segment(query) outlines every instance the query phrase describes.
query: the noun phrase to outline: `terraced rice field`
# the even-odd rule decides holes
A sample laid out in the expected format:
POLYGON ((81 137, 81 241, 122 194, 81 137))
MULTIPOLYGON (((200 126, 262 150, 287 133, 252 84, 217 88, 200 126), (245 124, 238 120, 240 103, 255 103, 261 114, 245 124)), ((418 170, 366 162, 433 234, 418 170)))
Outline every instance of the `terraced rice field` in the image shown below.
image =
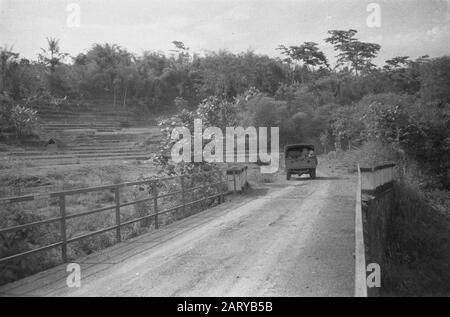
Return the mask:
MULTIPOLYGON (((6 152, 0 152, 0 157, 5 162, 9 162, 23 171, 25 175, 29 174, 28 170, 38 168, 50 171, 60 166, 76 168, 78 166, 90 166, 95 165, 106 166, 114 164, 137 162, 149 160, 157 148, 160 140, 160 131, 156 124, 155 118, 150 118, 123 108, 115 109, 104 107, 98 107, 90 109, 60 109, 50 106, 38 109, 39 123, 39 128, 37 132, 42 142, 35 146, 8 146, 6 152), (47 141, 51 139, 55 141, 56 145, 47 146, 47 141)), ((21 194, 32 193, 55 188, 49 184, 38 184, 20 192, 21 194)))

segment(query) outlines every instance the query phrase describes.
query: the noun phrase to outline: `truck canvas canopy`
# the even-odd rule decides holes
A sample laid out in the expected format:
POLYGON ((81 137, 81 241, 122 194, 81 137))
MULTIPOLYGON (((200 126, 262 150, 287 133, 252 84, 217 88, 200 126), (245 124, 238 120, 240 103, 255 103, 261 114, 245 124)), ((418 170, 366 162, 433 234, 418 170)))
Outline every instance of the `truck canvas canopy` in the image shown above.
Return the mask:
POLYGON ((290 180, 292 174, 297 174, 299 177, 303 174, 309 174, 311 179, 316 177, 316 169, 318 162, 317 158, 314 152, 315 147, 311 144, 293 144, 285 146, 285 164, 286 174, 287 180, 290 180))

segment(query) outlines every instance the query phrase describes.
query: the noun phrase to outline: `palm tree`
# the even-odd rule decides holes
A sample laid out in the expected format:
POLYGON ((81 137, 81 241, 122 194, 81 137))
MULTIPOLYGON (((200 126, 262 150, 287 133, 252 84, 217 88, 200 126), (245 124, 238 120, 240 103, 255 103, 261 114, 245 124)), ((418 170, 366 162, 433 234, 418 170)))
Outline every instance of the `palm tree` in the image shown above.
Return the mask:
POLYGON ((68 55, 69 54, 60 52, 59 41, 58 39, 52 38, 47 38, 48 49, 41 48, 42 52, 38 56, 39 60, 46 65, 50 67, 50 70, 52 74, 55 72, 56 66, 64 60, 68 55))
POLYGON ((41 48, 42 52, 38 56, 39 61, 50 68, 49 81, 50 91, 52 95, 54 92, 55 72, 57 64, 58 66, 69 54, 60 52, 59 44, 59 40, 54 38, 47 38, 48 49, 41 48))

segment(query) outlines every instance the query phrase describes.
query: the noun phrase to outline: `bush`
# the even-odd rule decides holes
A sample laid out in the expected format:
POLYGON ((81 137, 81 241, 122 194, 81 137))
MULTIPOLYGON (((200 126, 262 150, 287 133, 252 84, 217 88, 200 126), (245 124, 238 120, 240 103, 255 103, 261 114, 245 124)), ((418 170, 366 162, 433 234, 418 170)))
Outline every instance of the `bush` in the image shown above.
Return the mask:
POLYGON ((443 102, 450 102, 450 92, 449 88, 450 84, 450 57, 448 56, 437 58, 432 60, 427 63, 425 63, 421 66, 420 75, 420 80, 421 84, 420 93, 423 99, 429 101, 433 101, 437 100, 443 102))
POLYGON ((10 119, 11 109, 13 108, 14 102, 10 97, 2 94, 0 94, 0 130, 4 130, 8 128, 10 124, 10 119))
POLYGON ((338 165, 344 166, 348 172, 355 173, 357 172, 357 165, 370 167, 379 164, 395 161, 399 160, 399 153, 391 146, 378 142, 372 141, 364 143, 361 147, 347 151, 333 151, 327 154, 327 159, 331 161, 337 161, 338 165))
MULTIPOLYGON (((5 234, 0 234, 0 258, 6 257, 50 244, 59 240, 59 226, 57 223, 49 224, 25 229, 5 234)), ((42 252, 20 259, 11 261, 0 265, 0 285, 37 272, 50 267, 56 264, 60 261, 59 249, 55 249, 47 252, 42 252)), ((5 205, 0 214, 0 228, 10 227, 42 220, 45 218, 41 215, 37 215, 32 212, 24 211, 21 204, 5 205)))
POLYGON ((425 198, 414 188, 405 182, 401 182, 395 186, 396 204, 388 230, 387 235, 386 257, 387 261, 382 283, 383 287, 382 291, 384 295, 409 296, 450 296, 450 272, 449 268, 450 258, 450 222, 447 216, 430 207, 425 198))
POLYGON ((17 105, 12 108, 10 113, 9 118, 15 128, 17 138, 21 138, 23 136, 30 134, 31 128, 37 121, 37 111, 23 106, 17 105))

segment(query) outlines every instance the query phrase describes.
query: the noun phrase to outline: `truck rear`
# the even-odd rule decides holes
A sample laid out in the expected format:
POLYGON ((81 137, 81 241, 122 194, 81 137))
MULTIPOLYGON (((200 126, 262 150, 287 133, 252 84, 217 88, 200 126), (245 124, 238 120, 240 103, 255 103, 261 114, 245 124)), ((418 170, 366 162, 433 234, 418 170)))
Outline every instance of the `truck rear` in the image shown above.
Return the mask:
POLYGON ((316 176, 316 168, 318 164, 318 160, 315 154, 314 150, 314 146, 310 144, 295 144, 286 146, 285 151, 285 160, 286 178, 290 181, 291 175, 295 174, 299 176, 305 174, 309 174, 310 178, 314 179, 316 176))

